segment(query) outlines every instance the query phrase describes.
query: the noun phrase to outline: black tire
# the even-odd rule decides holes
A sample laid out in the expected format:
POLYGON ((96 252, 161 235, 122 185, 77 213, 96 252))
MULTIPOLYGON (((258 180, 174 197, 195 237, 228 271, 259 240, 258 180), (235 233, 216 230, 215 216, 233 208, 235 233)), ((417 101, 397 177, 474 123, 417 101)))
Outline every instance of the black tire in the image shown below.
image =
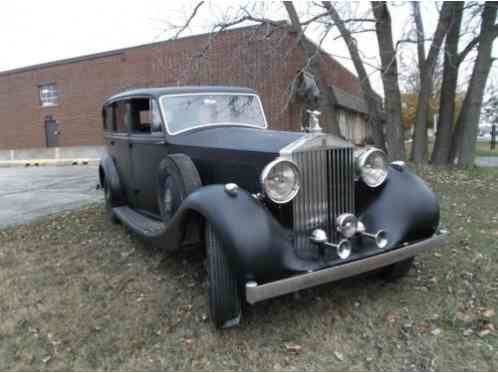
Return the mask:
POLYGON ((392 264, 382 269, 381 275, 385 280, 390 281, 394 281, 403 277, 406 276, 413 265, 414 257, 412 257, 402 261, 392 264))
POLYGON ((229 265, 228 261, 221 245, 215 233, 210 225, 206 223, 205 232, 205 236, 207 257, 208 289, 209 307, 211 319, 217 328, 228 328, 238 325, 240 321, 241 311, 241 303, 237 280, 229 265))
POLYGON ((104 180, 103 185, 104 189, 105 207, 105 211, 107 219, 107 220, 113 224, 119 224, 119 220, 113 211, 113 206, 114 208, 113 201, 112 192, 109 186, 108 185, 106 180, 104 180))
POLYGON ((161 163, 159 171, 159 199, 158 203, 162 219, 167 224, 186 197, 201 186, 201 180, 198 172, 192 160, 186 154, 173 154, 164 159, 161 163))

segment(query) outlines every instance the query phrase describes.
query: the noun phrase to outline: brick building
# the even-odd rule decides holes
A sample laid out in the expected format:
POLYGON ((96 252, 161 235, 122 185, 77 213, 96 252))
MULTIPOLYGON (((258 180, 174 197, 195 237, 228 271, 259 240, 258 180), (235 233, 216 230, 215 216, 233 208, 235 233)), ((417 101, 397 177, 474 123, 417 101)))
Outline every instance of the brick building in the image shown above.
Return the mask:
MULTIPOLYGON (((208 34, 161 42, 53 62, 7 71, 0 73, 0 121, 1 126, 0 149, 35 148, 55 146, 102 145, 101 116, 101 105, 104 99, 124 89, 142 87, 209 84, 248 86, 255 89, 260 94, 270 127, 283 130, 299 130, 302 106, 299 100, 289 101, 290 83, 305 61, 302 51, 297 45, 297 36, 284 27, 252 26, 224 32, 214 37, 208 34), (46 136, 50 132, 56 136, 46 136)), ((343 135, 360 143, 366 136, 366 109, 358 79, 344 67, 328 55, 322 54, 321 71, 329 87, 333 90, 336 101, 336 113, 343 135)))

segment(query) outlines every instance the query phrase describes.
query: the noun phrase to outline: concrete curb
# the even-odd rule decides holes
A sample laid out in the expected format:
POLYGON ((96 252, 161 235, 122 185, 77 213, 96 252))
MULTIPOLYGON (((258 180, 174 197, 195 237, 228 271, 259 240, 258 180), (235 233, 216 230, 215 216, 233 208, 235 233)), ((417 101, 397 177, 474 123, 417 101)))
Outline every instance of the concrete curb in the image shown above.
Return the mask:
POLYGON ((18 160, 0 161, 0 168, 13 167, 27 167, 50 166, 67 166, 90 165, 98 165, 100 161, 99 159, 86 159, 80 158, 78 159, 40 159, 22 160, 18 160))

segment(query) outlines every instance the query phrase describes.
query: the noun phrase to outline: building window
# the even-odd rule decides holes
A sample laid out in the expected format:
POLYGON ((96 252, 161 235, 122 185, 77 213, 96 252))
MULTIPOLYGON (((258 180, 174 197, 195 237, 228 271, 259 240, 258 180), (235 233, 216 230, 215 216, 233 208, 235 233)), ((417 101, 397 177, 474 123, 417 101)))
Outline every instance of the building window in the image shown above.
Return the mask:
POLYGON ((40 102, 42 107, 55 106, 58 104, 59 97, 58 94, 56 86, 53 82, 49 84, 44 84, 39 86, 40 102))

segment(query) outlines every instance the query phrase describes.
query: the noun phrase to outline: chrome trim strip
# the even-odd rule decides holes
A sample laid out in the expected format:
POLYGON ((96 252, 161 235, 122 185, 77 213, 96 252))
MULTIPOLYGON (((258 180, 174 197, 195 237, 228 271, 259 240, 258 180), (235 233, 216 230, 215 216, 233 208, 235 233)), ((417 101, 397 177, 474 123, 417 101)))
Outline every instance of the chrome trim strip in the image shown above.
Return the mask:
POLYGON ((339 280, 359 274, 371 271, 412 257, 426 250, 447 244, 447 233, 441 233, 430 238, 380 254, 351 262, 310 273, 303 274, 253 287, 246 287, 246 300, 251 304, 267 299, 326 283, 339 280))

